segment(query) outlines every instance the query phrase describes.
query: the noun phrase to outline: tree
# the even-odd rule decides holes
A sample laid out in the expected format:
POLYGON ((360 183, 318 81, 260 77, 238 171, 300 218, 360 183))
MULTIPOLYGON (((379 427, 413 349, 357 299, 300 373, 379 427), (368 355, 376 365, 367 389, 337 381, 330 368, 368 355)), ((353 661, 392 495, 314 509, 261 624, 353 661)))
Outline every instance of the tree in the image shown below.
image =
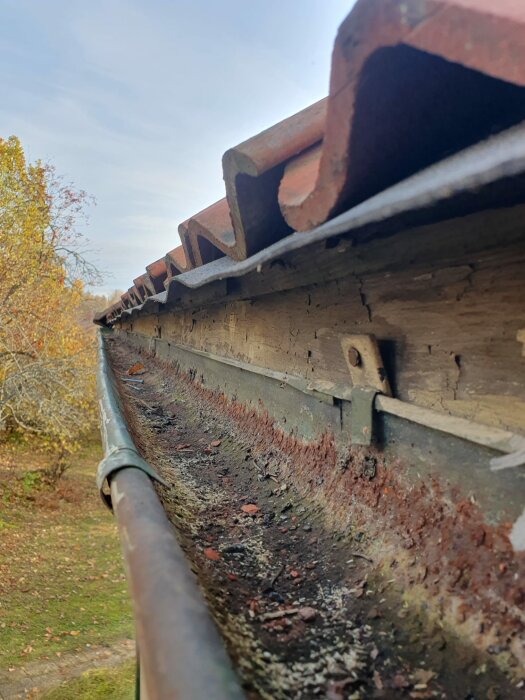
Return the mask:
POLYGON ((56 458, 52 476, 58 479, 65 467, 68 455, 78 447, 82 438, 93 429, 95 418, 95 335, 78 320, 86 281, 95 281, 98 272, 84 257, 83 240, 77 229, 77 221, 83 216, 88 199, 85 193, 63 183, 52 167, 39 163, 27 164, 20 141, 14 136, 0 140, 0 424, 7 430, 17 429, 41 436, 54 451, 56 458))
POLYGON ((107 306, 110 306, 120 301, 121 297, 124 294, 124 290, 114 289, 111 293, 107 295, 107 306))

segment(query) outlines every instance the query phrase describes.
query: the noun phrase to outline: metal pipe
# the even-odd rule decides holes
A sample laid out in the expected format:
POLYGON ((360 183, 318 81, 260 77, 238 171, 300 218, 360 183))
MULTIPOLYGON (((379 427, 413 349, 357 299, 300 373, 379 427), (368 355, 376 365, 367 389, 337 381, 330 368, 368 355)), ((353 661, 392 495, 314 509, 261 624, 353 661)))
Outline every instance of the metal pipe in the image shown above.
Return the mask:
MULTIPOLYGON (((121 466, 108 476, 115 515, 117 520, 129 588, 132 597, 140 659, 140 675, 148 700, 202 700, 207 697, 216 700, 242 700, 244 696, 221 639, 199 590, 197 582, 177 541, 174 530, 163 509, 150 478, 140 466, 121 466)), ((99 345, 99 390, 103 412, 103 434, 106 457, 121 449, 123 454, 136 450, 121 413, 114 387, 114 377, 108 365, 102 336, 99 345)))
POLYGON ((197 585, 149 478, 144 472, 134 468, 120 469, 111 479, 111 492, 134 609, 136 628, 140 651, 141 669, 149 700, 179 698, 186 700, 200 700, 207 698, 230 700, 243 697, 216 628, 212 622, 197 585))

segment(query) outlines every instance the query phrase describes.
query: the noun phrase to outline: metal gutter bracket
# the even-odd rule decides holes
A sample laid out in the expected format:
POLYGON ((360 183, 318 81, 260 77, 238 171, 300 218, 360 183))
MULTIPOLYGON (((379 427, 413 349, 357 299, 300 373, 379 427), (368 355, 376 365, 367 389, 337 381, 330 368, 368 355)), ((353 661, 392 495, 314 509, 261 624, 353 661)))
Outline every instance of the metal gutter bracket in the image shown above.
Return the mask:
POLYGON ((351 422, 351 439, 353 444, 369 446, 372 442, 373 436, 373 415, 375 398, 377 394, 391 395, 391 390, 384 365, 376 338, 372 335, 349 335, 341 339, 341 344, 351 377, 353 386, 351 392, 352 415, 351 422))
MULTIPOLYGON (((506 430, 460 417, 461 416, 441 413, 436 410, 397 399, 377 391, 375 398, 374 407, 376 411, 395 416, 404 420, 447 435, 512 456, 513 462, 522 456, 525 461, 525 436, 506 430)), ((281 387, 289 386, 296 390, 315 397, 332 406, 335 399, 350 403, 352 390, 335 383, 316 379, 300 377, 218 355, 189 346, 170 341, 169 346, 172 351, 180 351, 205 358, 217 363, 237 368, 277 381, 281 387)), ((494 464, 495 458, 491 463, 491 471, 497 471, 502 467, 494 464)), ((156 343, 168 343, 159 338, 156 343)))
POLYGON ((134 448, 128 447, 114 447, 105 457, 100 463, 97 470, 96 481, 100 494, 105 505, 113 512, 113 508, 110 491, 110 486, 111 477, 119 470, 125 468, 133 468, 141 470, 145 473, 152 479, 166 486, 166 482, 138 453, 134 448))
POLYGON ((374 389, 358 387, 354 387, 351 392, 351 404, 352 408, 351 419, 351 440, 352 444, 363 445, 369 446, 371 444, 373 435, 373 415, 375 398, 378 392, 374 389))

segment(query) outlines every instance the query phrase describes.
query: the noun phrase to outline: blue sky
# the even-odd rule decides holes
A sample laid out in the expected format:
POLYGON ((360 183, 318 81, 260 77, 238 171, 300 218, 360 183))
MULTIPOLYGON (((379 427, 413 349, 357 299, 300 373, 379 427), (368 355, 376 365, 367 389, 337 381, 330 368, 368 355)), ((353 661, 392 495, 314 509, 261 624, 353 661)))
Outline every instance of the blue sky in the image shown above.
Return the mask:
POLYGON ((177 224, 224 195, 220 157, 225 150, 327 94, 332 46, 337 28, 354 3, 347 0, 0 0, 0 77, 3 95, 0 104, 0 136, 19 135, 29 158, 53 162, 58 171, 97 199, 86 230, 93 252, 90 256, 111 272, 98 292, 128 288, 148 264, 178 244, 177 224))

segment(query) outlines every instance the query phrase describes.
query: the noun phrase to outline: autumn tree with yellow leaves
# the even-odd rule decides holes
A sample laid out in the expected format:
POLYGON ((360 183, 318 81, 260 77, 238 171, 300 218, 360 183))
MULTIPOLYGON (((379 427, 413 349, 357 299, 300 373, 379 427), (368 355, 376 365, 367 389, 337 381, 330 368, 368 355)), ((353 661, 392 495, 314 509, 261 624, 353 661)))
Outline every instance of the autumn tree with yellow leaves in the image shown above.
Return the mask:
POLYGON ((39 163, 27 163, 20 141, 14 136, 0 142, 0 428, 4 434, 13 429, 40 436, 56 454, 51 477, 57 479, 67 466, 68 457, 80 444, 83 437, 94 429, 95 417, 95 334, 79 322, 79 312, 84 296, 84 283, 95 279, 97 272, 84 258, 81 235, 77 231, 78 219, 84 216, 87 195, 61 182, 52 167, 39 163))

